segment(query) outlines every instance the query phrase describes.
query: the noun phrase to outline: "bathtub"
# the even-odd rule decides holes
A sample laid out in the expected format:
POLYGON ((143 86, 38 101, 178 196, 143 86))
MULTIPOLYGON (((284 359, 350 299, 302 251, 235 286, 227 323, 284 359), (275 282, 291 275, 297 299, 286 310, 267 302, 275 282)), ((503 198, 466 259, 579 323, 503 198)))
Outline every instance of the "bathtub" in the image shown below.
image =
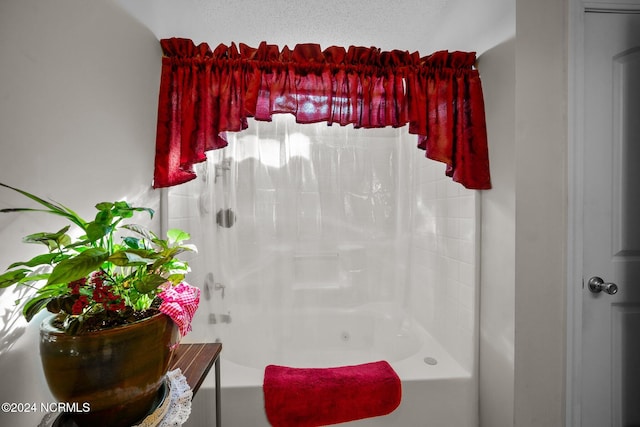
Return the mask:
MULTIPOLYGON (((302 312, 281 309, 237 316, 217 337, 223 344, 221 365, 222 405, 222 420, 225 427, 269 427, 264 410, 262 388, 263 374, 266 364, 276 364, 299 367, 324 367, 350 365, 381 360, 388 361, 402 380, 402 400, 400 406, 389 415, 350 422, 341 425, 380 427, 472 427, 477 425, 477 405, 476 378, 468 371, 462 368, 434 338, 411 318, 397 315, 401 310, 381 304, 356 307, 306 309, 302 312)), ((213 426, 215 418, 214 378, 210 373, 193 401, 191 416, 185 427, 213 426)))

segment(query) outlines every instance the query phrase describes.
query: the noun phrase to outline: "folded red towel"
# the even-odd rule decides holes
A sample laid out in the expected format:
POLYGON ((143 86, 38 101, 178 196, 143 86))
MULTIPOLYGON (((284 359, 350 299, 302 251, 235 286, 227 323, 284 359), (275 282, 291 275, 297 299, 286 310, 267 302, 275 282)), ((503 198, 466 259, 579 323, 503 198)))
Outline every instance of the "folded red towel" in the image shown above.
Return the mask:
POLYGON ((263 388, 266 414, 271 425, 275 427, 311 427, 335 424, 365 418, 389 414, 399 406, 401 398, 401 381, 393 369, 385 360, 360 365, 329 368, 294 368, 282 366, 270 365, 265 368, 263 388))

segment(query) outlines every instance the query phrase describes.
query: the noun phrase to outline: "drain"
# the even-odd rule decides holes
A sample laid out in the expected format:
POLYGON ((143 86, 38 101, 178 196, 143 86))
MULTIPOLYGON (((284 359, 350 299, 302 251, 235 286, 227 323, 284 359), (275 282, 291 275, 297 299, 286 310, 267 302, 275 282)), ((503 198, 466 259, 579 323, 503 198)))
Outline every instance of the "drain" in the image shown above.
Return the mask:
POLYGON ((430 357, 426 357, 423 359, 426 364, 431 365, 437 365, 438 361, 434 358, 430 357))
POLYGON ((350 335, 347 331, 343 331, 341 334, 341 339, 343 342, 347 342, 350 341, 350 335))

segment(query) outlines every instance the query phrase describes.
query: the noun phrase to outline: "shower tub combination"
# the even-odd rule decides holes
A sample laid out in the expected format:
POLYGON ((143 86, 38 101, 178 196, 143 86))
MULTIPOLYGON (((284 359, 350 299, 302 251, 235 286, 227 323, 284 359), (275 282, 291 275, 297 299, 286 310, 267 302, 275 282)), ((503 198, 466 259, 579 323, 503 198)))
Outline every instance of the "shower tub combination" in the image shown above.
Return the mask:
MULTIPOLYGON (((408 320, 402 335, 391 334, 387 316, 383 311, 384 307, 364 307, 352 310, 325 310, 314 313, 300 313, 268 321, 291 325, 282 342, 272 341, 270 337, 255 330, 252 326, 264 324, 265 320, 257 317, 251 325, 252 332, 239 340, 233 340, 233 327, 229 331, 229 337, 224 340, 224 356, 221 363, 223 425, 239 427, 268 427, 264 406, 262 387, 264 367, 268 364, 302 367, 325 367, 351 365, 387 359, 402 381, 402 400, 400 406, 390 415, 346 423, 355 426, 387 427, 394 426, 419 427, 471 427, 476 425, 475 382, 470 372, 464 370, 423 328, 408 320), (321 333, 309 334, 308 323, 323 324, 321 333)), ((186 426, 208 426, 215 417, 215 392, 213 378, 208 376, 193 403, 193 412, 186 426)), ((248 323, 240 328, 251 327, 248 323)))
MULTIPOLYGON (((170 190, 166 195, 169 226, 190 230, 201 254, 191 262, 191 283, 202 283, 203 295, 188 341, 221 341, 222 425, 237 427, 269 426, 265 413, 262 386, 265 366, 272 364, 296 367, 333 367, 387 360, 402 380, 402 402, 392 414, 346 423, 353 426, 474 427, 477 423, 476 345, 470 342, 477 337, 475 284, 463 284, 464 270, 474 270, 473 258, 463 266, 456 264, 463 236, 474 247, 475 234, 461 232, 466 214, 452 214, 454 205, 461 201, 462 190, 447 190, 440 184, 429 187, 427 177, 436 176, 418 164, 437 164, 413 154, 415 140, 397 130, 355 131, 304 124, 304 134, 292 122, 278 121, 270 127, 254 122, 248 130, 231 139, 229 147, 214 152, 199 174, 205 178, 170 190), (432 236, 437 245, 424 237, 438 228, 455 229, 463 235, 450 240, 437 233, 432 236), (467 292, 468 309, 458 311, 459 297, 467 292), (451 337, 458 331, 469 340, 451 337)), ((215 416, 214 379, 210 374, 195 397, 187 426, 210 425, 215 416)))

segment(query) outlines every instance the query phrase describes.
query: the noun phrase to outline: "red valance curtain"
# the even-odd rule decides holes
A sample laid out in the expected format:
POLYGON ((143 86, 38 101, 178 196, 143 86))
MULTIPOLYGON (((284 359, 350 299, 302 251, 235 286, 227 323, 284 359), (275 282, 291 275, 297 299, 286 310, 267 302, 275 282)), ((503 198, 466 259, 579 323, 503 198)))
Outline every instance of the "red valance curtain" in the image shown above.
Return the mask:
POLYGON ((491 188, 483 96, 479 74, 474 67, 475 53, 441 51, 425 57, 398 50, 386 52, 376 48, 354 47, 329 47, 323 51, 318 44, 299 44, 292 50, 262 42, 258 48, 220 44, 214 51, 205 43, 196 46, 190 39, 171 38, 160 40, 163 52, 158 118, 154 184, 155 188, 177 185, 195 178, 193 165, 206 159, 206 151, 227 146, 226 131, 240 131, 247 128, 247 117, 269 121, 274 113, 292 113, 300 123, 321 122, 343 125, 352 124, 357 128, 398 127, 408 124, 410 133, 418 135, 418 147, 426 151, 426 157, 446 163, 446 174, 467 188, 486 189, 491 188))

